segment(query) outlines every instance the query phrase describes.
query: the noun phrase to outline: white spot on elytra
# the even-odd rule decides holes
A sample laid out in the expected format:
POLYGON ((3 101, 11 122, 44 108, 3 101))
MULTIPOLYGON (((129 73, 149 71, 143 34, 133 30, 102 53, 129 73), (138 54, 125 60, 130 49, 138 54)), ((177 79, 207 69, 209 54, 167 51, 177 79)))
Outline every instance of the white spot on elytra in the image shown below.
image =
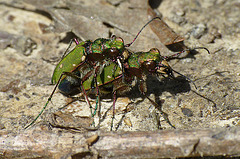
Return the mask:
POLYGON ((82 56, 81 60, 84 61, 86 58, 86 56, 82 56))

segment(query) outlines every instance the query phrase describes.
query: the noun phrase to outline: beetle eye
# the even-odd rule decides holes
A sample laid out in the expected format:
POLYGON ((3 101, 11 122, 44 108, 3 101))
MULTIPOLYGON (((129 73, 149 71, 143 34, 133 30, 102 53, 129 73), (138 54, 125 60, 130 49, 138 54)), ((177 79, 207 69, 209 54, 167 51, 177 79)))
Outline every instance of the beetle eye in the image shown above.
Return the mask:
POLYGON ((156 66, 156 62, 154 61, 148 61, 145 63, 145 67, 149 72, 153 72, 155 70, 156 66))
POLYGON ((114 34, 113 36, 112 34, 111 39, 115 40, 117 38, 114 34))
POLYGON ((124 43, 123 39, 121 37, 117 37, 116 40, 116 41, 124 43))
POLYGON ((112 57, 115 57, 119 55, 119 52, 117 48, 116 47, 112 47, 111 49, 110 47, 110 53, 108 54, 112 57))

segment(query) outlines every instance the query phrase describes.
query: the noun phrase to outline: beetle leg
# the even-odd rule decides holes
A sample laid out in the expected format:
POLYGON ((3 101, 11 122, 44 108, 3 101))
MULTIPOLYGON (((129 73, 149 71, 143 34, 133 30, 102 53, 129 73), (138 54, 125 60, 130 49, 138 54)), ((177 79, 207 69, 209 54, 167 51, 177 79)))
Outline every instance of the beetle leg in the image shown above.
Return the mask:
POLYGON ((175 129, 175 126, 172 125, 168 118, 168 114, 162 111, 161 106, 160 106, 154 101, 148 97, 145 93, 147 92, 146 81, 142 79, 140 81, 139 89, 140 91, 144 96, 145 97, 156 107, 154 108, 160 108, 157 110, 159 110, 164 119, 169 125, 175 129))
MULTIPOLYGON (((71 72, 65 72, 62 74, 73 77, 74 78, 81 79, 80 86, 80 87, 83 92, 84 98, 85 96, 85 101, 86 101, 89 107, 91 112, 91 115, 93 118, 96 113, 96 109, 97 109, 96 107, 94 112, 92 112, 92 106, 88 98, 85 88, 83 87, 83 83, 91 76, 93 72, 91 71, 87 73, 82 79, 76 75, 71 72)), ((96 82, 96 70, 97 70, 95 67, 94 74, 94 79, 96 82)), ((96 104, 97 106, 97 103, 96 104)), ((94 122, 93 123, 94 125, 94 122)))
POLYGON ((77 38, 74 38, 70 40, 74 40, 74 41, 76 44, 77 46, 79 43, 79 42, 77 38))
POLYGON ((122 80, 124 84, 125 78, 125 73, 124 75, 125 71, 123 65, 124 64, 120 61, 119 57, 117 60, 118 65, 120 68, 122 72, 122 80))
POLYGON ((62 60, 64 58, 71 46, 74 41, 75 41, 75 42, 78 46, 78 43, 76 41, 78 41, 74 39, 76 38, 72 39, 71 39, 68 46, 63 55, 61 58, 62 60))
MULTIPOLYGON (((91 76, 92 72, 91 71, 85 75, 81 80, 80 86, 82 91, 83 91, 84 96, 86 101, 87 101, 88 106, 92 109, 92 107, 87 95, 85 88, 83 86, 83 82, 84 82, 91 76)), ((64 75, 70 76, 74 78, 80 79, 81 78, 77 76, 71 72, 63 72, 64 75)), ((91 113, 92 117, 93 117, 92 111, 91 113)))
POLYGON ((87 95, 85 88, 83 87, 83 83, 91 76, 93 72, 91 71, 87 73, 82 79, 76 75, 71 72, 63 72, 64 75, 70 76, 74 78, 81 79, 80 86, 80 87, 83 92, 83 93, 85 100, 87 103, 91 111, 91 115, 92 117, 96 114, 92 113, 92 107, 87 95))
MULTIPOLYGON (((92 111, 92 107, 87 95, 85 88, 83 86, 83 82, 86 80, 82 80, 80 85, 81 89, 83 92, 83 93, 85 100, 87 103, 89 107, 91 112, 91 116, 94 117, 94 115, 92 111)), ((88 79, 88 77, 86 77, 88 74, 84 76, 83 79, 88 79)))
POLYGON ((100 97, 100 93, 97 81, 97 76, 98 68, 100 66, 97 66, 96 68, 95 66, 94 73, 94 79, 96 87, 97 95, 97 97, 95 109, 93 115, 95 115, 97 110, 98 107, 98 112, 99 122, 100 125, 101 113, 100 114, 101 110, 101 106, 100 97), (98 106, 99 104, 99 109, 98 106))
POLYGON ((116 89, 113 94, 113 99, 114 97, 113 104, 113 113, 112 118, 110 131, 112 131, 113 125, 113 121, 115 117, 115 105, 117 97, 116 96, 116 89))
POLYGON ((60 77, 52 92, 47 101, 45 105, 41 111, 38 115, 31 123, 27 125, 24 129, 27 129, 29 127, 36 121, 46 108, 48 104, 51 100, 53 96, 53 95, 55 92, 58 86, 61 81, 63 76, 66 75, 67 76, 71 76, 75 78, 80 78, 78 76, 74 75, 70 72, 63 72, 60 77))
POLYGON ((192 49, 186 49, 182 51, 181 51, 169 56, 161 56, 166 60, 168 60, 173 58, 185 52, 189 53, 190 52, 197 49, 205 49, 208 53, 209 55, 210 53, 210 52, 207 48, 203 47, 196 47, 192 49))
POLYGON ((161 108, 159 109, 158 109, 166 122, 173 128, 175 129, 175 126, 171 124, 171 123, 168 117, 168 114, 163 111, 162 112, 161 106, 159 106, 156 102, 151 99, 146 95, 145 94, 144 92, 143 95, 157 108, 161 108))

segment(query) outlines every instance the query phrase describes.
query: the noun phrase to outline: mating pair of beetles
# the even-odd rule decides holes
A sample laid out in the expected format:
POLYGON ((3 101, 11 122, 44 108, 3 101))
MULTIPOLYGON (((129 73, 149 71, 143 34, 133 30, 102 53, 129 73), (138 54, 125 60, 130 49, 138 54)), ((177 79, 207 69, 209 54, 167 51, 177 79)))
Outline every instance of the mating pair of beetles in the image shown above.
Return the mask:
MULTIPOLYGON (((67 96, 72 96, 82 92, 86 101, 90 108, 92 117, 96 114, 97 106, 100 101, 100 95, 113 94, 113 115, 111 127, 111 131, 113 126, 114 112, 117 95, 120 95, 128 91, 133 87, 136 80, 139 82, 139 90, 154 106, 159 107, 158 104, 151 99, 146 94, 147 90, 146 83, 146 79, 149 74, 157 76, 170 77, 174 78, 173 72, 174 72, 186 78, 191 81, 191 80, 171 68, 168 63, 167 59, 177 56, 185 51, 179 52, 170 56, 161 56, 160 52, 157 48, 153 48, 146 52, 136 52, 134 53, 127 49, 136 40, 138 36, 145 27, 154 20, 159 19, 159 17, 155 17, 143 26, 131 43, 125 45, 122 38, 114 36, 108 39, 102 38, 97 39, 93 42, 89 40, 82 42, 78 42, 75 38, 76 47, 66 55, 68 48, 62 58, 62 59, 55 68, 52 78, 52 84, 56 85, 42 110, 39 114, 25 129, 32 125, 44 111, 51 99, 57 88, 59 89, 61 93, 67 96), (96 94, 96 106, 93 113, 88 97, 89 94, 96 94)), ((174 128, 175 128, 168 119, 167 114, 160 110, 165 120, 174 128)), ((201 47, 196 48, 197 49, 205 49, 209 52, 207 48, 201 47)), ((71 42, 69 46, 71 46, 71 42)))

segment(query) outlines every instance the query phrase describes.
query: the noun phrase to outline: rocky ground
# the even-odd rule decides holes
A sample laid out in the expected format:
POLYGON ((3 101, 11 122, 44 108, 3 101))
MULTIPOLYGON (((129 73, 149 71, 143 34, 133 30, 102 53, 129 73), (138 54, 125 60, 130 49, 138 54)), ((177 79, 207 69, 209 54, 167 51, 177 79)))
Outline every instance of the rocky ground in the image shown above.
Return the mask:
MULTIPOLYGON (((90 4, 86 1, 76 1, 70 2, 60 1, 31 1, 23 0, 15 2, 1 0, 0 5, 0 45, 1 49, 0 54, 0 109, 1 113, 0 124, 0 129, 15 131, 21 130, 34 119, 44 106, 54 87, 50 81, 54 69, 67 47, 72 37, 76 36, 83 40, 94 39, 101 37, 109 38, 112 34, 122 37, 126 43, 130 42, 142 26, 149 20, 147 10, 147 2, 118 0, 114 1, 96 0, 90 4)), ((148 77, 148 96, 162 105, 163 111, 167 113, 170 121, 178 129, 196 129, 240 126, 240 89, 239 85, 240 79, 240 21, 239 17, 240 11, 240 4, 238 0, 204 0, 200 1, 184 0, 180 1, 174 0, 165 0, 161 2, 150 1, 152 6, 162 18, 176 33, 185 38, 184 43, 189 49, 202 46, 209 49, 210 55, 204 49, 192 54, 183 54, 178 58, 168 61, 173 69, 190 78, 196 84, 197 90, 192 83, 185 80, 159 80, 153 77, 148 77)), ((159 112, 147 99, 143 99, 137 88, 133 88, 133 90, 125 96, 118 98, 116 105, 116 115, 113 130, 136 131, 150 131, 160 129, 172 129, 159 112)), ((82 124, 86 124, 90 119, 85 123, 81 117, 90 117, 90 111, 85 101, 72 101, 57 91, 43 114, 30 129, 40 126, 48 126, 52 119, 53 113, 59 117, 66 122, 72 122, 72 120, 66 121, 61 112, 80 117, 75 126, 81 128, 82 124)), ((129 49, 136 51, 147 51, 151 48, 155 47, 161 50, 162 55, 172 55, 171 51, 166 48, 148 26, 129 49)), ((110 130, 112 113, 111 108, 113 98, 101 99, 101 114, 107 117, 101 122, 100 129, 105 130, 110 130)), ((96 99, 91 99, 93 105, 96 99)), ((95 117, 96 123, 99 119, 95 117)))

